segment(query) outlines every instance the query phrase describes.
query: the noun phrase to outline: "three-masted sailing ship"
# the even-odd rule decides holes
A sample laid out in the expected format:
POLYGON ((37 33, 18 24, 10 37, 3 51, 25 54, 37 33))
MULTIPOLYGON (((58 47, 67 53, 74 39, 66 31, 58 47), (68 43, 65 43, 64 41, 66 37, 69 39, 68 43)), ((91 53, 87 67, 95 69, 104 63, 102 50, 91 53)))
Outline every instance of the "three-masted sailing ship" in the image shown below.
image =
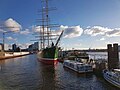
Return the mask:
POLYGON ((41 9, 42 15, 42 20, 41 18, 42 26, 41 24, 42 28, 40 30, 40 36, 41 50, 38 52, 37 57, 38 55, 38 60, 46 64, 56 64, 58 61, 58 55, 59 49, 58 44, 63 33, 63 31, 62 31, 57 40, 55 44, 55 41, 53 44, 53 40, 55 36, 56 38, 56 35, 53 35, 51 30, 50 28, 55 26, 56 25, 51 25, 49 21, 50 21, 50 19, 48 13, 50 11, 54 9, 55 8, 49 8, 48 5, 48 0, 42 0, 42 1, 44 4, 42 10, 41 9))

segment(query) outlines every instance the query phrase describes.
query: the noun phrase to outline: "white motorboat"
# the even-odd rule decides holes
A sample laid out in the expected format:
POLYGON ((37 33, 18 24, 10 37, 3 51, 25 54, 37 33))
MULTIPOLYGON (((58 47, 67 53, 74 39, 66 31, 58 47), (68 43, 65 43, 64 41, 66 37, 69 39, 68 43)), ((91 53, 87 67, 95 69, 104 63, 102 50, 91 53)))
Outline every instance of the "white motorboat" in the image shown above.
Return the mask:
POLYGON ((81 63, 76 61, 66 60, 65 60, 63 64, 63 66, 73 70, 79 73, 84 73, 93 72, 92 65, 81 63))
POLYGON ((112 70, 103 70, 103 75, 104 79, 115 86, 118 86, 116 87, 120 88, 120 69, 114 69, 112 70))

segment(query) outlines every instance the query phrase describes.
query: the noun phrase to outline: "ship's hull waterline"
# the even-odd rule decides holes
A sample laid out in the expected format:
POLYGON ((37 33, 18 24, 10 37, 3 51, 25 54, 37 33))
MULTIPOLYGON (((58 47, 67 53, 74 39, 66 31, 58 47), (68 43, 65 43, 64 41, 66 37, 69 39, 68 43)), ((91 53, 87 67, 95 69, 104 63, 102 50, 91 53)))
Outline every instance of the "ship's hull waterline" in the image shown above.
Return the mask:
POLYGON ((38 54, 38 59, 40 62, 45 63, 43 64, 53 65, 57 64, 58 60, 58 47, 54 47, 56 46, 48 48, 41 50, 38 54))

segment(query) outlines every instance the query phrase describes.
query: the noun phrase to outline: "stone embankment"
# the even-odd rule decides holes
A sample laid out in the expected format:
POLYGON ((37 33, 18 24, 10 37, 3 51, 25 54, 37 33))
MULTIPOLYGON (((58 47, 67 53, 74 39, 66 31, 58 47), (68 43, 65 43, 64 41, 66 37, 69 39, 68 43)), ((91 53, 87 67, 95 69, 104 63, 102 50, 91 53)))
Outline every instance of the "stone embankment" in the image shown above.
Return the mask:
POLYGON ((18 57, 22 56, 29 55, 29 52, 7 52, 3 53, 5 52, 0 52, 0 60, 12 58, 18 57))

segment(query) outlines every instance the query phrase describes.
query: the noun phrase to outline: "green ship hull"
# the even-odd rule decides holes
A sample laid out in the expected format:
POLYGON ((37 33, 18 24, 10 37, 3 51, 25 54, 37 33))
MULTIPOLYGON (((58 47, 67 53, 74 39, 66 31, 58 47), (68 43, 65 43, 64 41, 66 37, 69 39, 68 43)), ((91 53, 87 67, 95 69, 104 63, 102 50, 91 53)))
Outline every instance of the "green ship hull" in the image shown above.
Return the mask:
POLYGON ((58 54, 59 50, 57 46, 52 46, 54 47, 49 47, 48 49, 48 47, 42 50, 38 53, 38 57, 39 61, 40 61, 47 64, 56 64, 58 60, 58 54))

